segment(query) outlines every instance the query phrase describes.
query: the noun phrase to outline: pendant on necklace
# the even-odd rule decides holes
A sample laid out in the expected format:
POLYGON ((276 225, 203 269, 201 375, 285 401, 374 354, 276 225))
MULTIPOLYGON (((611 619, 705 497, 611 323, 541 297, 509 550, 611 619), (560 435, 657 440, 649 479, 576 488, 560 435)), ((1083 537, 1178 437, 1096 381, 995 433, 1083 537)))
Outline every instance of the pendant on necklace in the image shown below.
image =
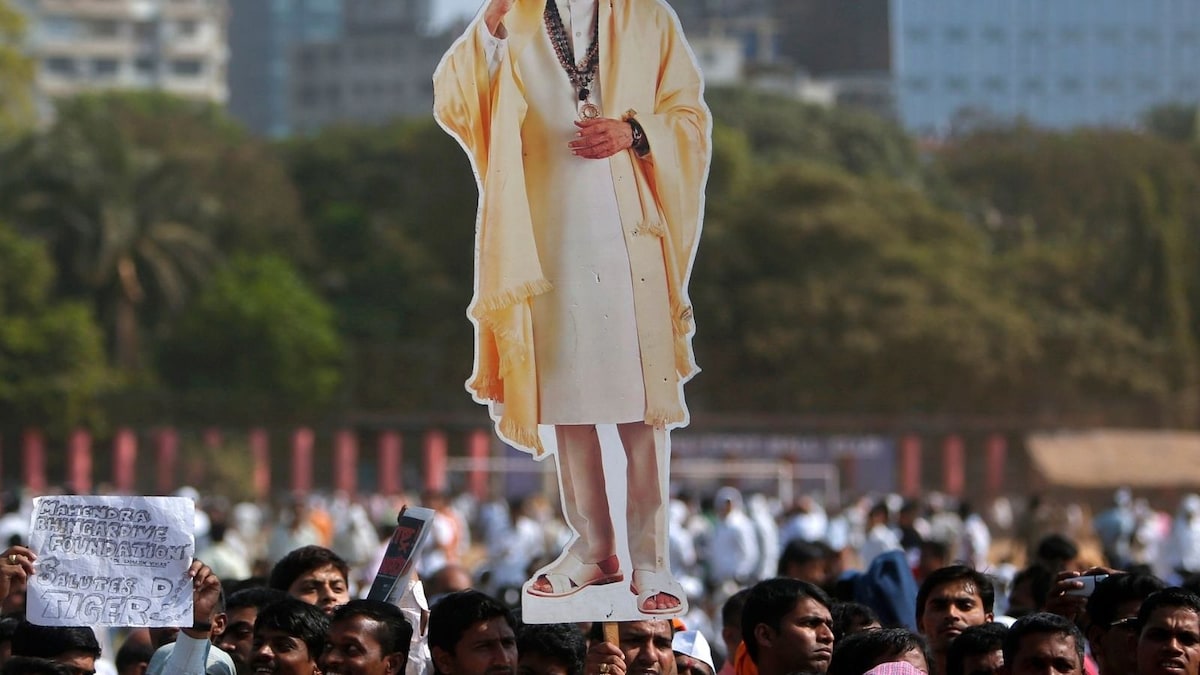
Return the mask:
POLYGON ((599 108, 594 104, 590 102, 585 102, 580 108, 579 114, 581 119, 587 120, 599 118, 601 113, 599 108))

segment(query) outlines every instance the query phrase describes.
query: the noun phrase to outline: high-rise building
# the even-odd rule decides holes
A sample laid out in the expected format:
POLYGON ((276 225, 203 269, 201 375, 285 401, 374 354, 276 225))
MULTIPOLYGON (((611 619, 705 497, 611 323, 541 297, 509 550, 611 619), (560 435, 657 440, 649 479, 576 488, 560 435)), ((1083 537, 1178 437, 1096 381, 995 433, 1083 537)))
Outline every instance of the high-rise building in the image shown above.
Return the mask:
POLYGON ((274 137, 286 136, 290 130, 292 77, 292 56, 300 45, 313 42, 325 43, 336 40, 341 35, 344 21, 342 0, 236 0, 232 3, 229 29, 230 43, 229 112, 256 133, 274 137))
POLYGON ((1121 0, 990 0, 981 3, 958 0, 893 0, 891 9, 893 59, 901 119, 907 127, 920 133, 940 134, 951 128, 958 119, 981 117, 997 119, 1025 118, 1036 124, 1059 128, 1080 125, 1132 126, 1147 109, 1163 103, 1200 101, 1200 4, 1193 0, 1159 0, 1140 2, 1121 0))
POLYGON ((35 86, 42 111, 49 115, 52 99, 98 89, 156 89, 187 97, 224 103, 228 94, 226 79, 227 51, 225 36, 226 0, 17 0, 16 7, 30 18, 29 49, 38 66, 35 86))
POLYGON ((346 0, 343 32, 337 40, 300 45, 293 53, 293 72, 291 110, 292 130, 299 133, 310 132, 329 125, 346 123, 379 124, 398 117, 430 115, 432 110, 432 75, 441 57, 458 33, 432 34, 427 33, 432 0, 346 0))

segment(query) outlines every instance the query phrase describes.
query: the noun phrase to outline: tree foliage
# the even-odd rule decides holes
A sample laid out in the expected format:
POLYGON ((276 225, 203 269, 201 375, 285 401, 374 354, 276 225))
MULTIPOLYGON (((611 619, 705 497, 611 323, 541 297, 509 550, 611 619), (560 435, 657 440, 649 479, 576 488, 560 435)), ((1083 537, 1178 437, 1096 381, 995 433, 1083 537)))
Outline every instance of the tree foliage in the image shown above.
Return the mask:
POLYGON ((182 308, 192 290, 204 281, 224 252, 275 248, 296 256, 303 254, 306 238, 294 191, 281 166, 264 145, 250 140, 214 107, 155 93, 109 93, 84 96, 59 103, 55 125, 17 145, 0 162, 0 206, 22 230, 48 241, 58 264, 61 293, 94 299, 98 313, 108 329, 116 364, 129 371, 141 366, 143 328, 160 325, 166 317, 182 308))
POLYGON ((339 390, 343 344, 335 328, 333 312, 286 260, 275 256, 254 256, 240 255, 216 272, 189 308, 188 312, 174 325, 162 351, 160 370, 165 381, 178 391, 186 393, 219 393, 226 401, 225 415, 249 412, 286 416, 314 412, 331 403, 339 390))
POLYGON ((49 296, 54 275, 52 264, 41 244, 21 237, 9 227, 0 223, 0 424, 43 424, 61 430, 77 424, 103 422, 95 414, 94 400, 109 384, 104 358, 101 333, 83 304, 56 301, 49 296))
POLYGON ((7 0, 0 0, 0 142, 6 141, 31 125, 33 115, 32 88, 34 72, 32 60, 27 56, 22 48, 25 30, 24 19, 7 0))

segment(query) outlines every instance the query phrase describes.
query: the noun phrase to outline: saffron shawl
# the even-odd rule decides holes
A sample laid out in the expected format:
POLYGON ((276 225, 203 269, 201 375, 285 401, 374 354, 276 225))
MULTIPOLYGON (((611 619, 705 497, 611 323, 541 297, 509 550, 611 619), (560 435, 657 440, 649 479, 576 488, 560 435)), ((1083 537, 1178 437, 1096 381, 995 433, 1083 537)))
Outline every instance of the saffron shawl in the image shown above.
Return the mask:
MULTIPOLYGON (((690 343, 694 328, 686 288, 699 235, 710 156, 711 117, 702 99, 702 77, 673 12, 659 0, 599 0, 600 73, 606 118, 637 117, 652 150, 645 159, 628 150, 609 158, 630 260, 646 399, 646 423, 663 428, 687 424, 681 385, 697 372, 690 343), (647 279, 665 273, 666 293, 648 291, 647 279)), ((494 78, 490 74, 479 27, 483 11, 445 55, 434 75, 434 114, 441 127, 458 140, 471 159, 481 197, 476 226, 475 293, 467 312, 476 328, 475 366, 467 387, 477 401, 499 403, 497 429, 502 438, 539 456, 544 452, 537 431, 539 405, 530 298, 552 290, 542 271, 535 242, 529 202, 524 167, 521 128, 527 109, 517 55, 543 29, 544 0, 518 0, 503 22, 508 32, 507 51, 494 78)))

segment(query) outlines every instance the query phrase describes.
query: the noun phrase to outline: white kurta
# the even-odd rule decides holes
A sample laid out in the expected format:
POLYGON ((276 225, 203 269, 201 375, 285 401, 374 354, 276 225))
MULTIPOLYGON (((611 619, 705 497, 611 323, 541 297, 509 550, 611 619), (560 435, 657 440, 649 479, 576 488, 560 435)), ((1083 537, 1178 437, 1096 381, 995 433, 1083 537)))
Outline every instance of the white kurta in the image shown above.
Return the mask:
MULTIPOLYGON (((554 289, 533 299, 532 312, 540 407, 540 424, 587 424, 632 422, 644 419, 646 402, 637 333, 631 273, 609 161, 574 157, 567 145, 577 134, 579 99, 544 29, 517 56, 529 106, 521 133, 526 151, 524 160, 537 250, 544 272, 554 289)), ((556 0, 578 62, 582 61, 589 47, 596 14, 596 0, 556 0)), ((599 76, 590 84, 591 99, 607 117, 620 117, 620 112, 603 110, 599 76)))

